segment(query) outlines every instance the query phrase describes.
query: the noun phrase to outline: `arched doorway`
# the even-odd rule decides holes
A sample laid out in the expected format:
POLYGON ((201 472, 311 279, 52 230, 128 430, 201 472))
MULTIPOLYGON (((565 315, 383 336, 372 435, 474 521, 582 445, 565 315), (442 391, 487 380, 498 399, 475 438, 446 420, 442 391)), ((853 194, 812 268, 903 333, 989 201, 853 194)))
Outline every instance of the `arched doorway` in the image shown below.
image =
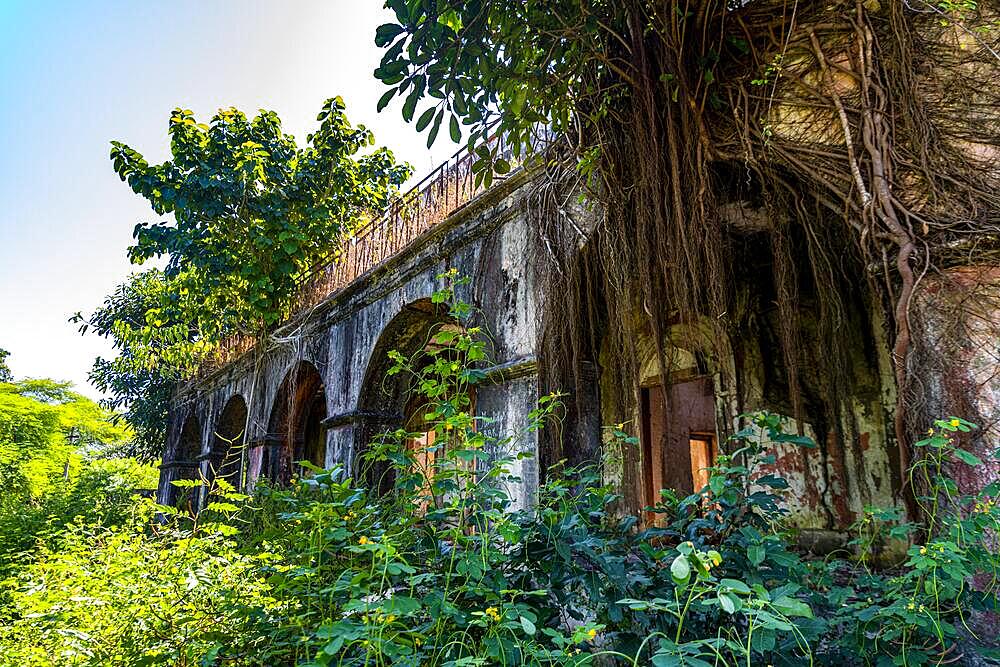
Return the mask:
MULTIPOLYGON (((194 414, 190 414, 184 421, 177 447, 174 462, 176 469, 174 480, 200 480, 199 459, 201 452, 201 427, 198 419, 194 414)), ((174 505, 186 507, 199 497, 197 489, 173 487, 174 505)), ((196 510, 195 506, 189 509, 196 510)))
POLYGON ((220 416, 212 436, 212 443, 210 453, 208 479, 223 478, 236 487, 238 481, 248 413, 247 404, 241 395, 234 395, 227 402, 220 416))
POLYGON ((293 474, 300 474, 304 470, 294 462, 305 461, 321 467, 326 465, 326 428, 324 424, 327 414, 325 388, 320 375, 315 366, 306 361, 299 361, 286 375, 278 391, 271 413, 268 430, 268 441, 263 452, 261 474, 280 484, 288 483, 293 474))
MULTIPOLYGON (((392 489, 394 479, 388 464, 365 461, 363 455, 381 434, 401 428, 412 434, 407 444, 412 450, 417 466, 428 469, 442 452, 436 451, 434 427, 426 421, 425 416, 428 411, 428 400, 413 384, 413 378, 405 374, 389 374, 394 362, 388 353, 395 351, 418 366, 432 361, 433 357, 427 353, 441 347, 435 339, 437 333, 443 331, 460 332, 462 328, 448 314, 447 306, 433 303, 430 299, 422 299, 407 305, 384 328, 370 358, 359 400, 358 411, 360 418, 356 427, 355 436, 359 454, 354 473, 371 486, 384 493, 392 489)), ((470 390, 468 394, 469 401, 465 408, 472 413, 474 396, 470 390)))

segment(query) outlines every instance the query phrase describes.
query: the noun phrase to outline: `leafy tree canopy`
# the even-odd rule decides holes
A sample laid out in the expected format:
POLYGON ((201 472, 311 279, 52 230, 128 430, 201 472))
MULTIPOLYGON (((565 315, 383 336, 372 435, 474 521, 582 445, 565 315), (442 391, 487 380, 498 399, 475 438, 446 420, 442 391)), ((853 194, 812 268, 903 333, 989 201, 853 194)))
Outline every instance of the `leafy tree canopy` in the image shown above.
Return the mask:
MULTIPOLYGON (((410 176, 410 167, 398 164, 386 147, 362 156, 359 152, 375 143, 372 133, 363 126, 353 127, 347 119, 342 98, 328 99, 318 116, 319 129, 307 137, 307 146, 300 148, 291 136, 283 133, 277 114, 264 110, 252 120, 236 109, 219 110, 208 125, 196 122, 191 110, 175 109, 170 118, 171 160, 152 166, 137 151, 120 142, 112 142, 111 157, 117 174, 160 215, 173 214, 173 221, 137 224, 134 234, 137 243, 128 250, 132 262, 140 264, 153 257, 167 257, 165 277, 176 289, 170 289, 167 303, 179 310, 181 320, 197 326, 197 337, 210 339, 231 330, 243 329, 256 333, 259 326, 273 324, 287 314, 287 303, 302 272, 336 248, 339 238, 385 206, 399 185, 410 176)), ((151 327, 167 320, 153 316, 151 327)))
POLYGON ((0 382, 0 488, 5 489, 4 500, 10 500, 11 494, 29 497, 38 493, 44 486, 47 479, 83 451, 96 452, 122 445, 130 438, 131 432, 126 426, 114 424, 110 413, 93 401, 73 391, 69 384, 46 379, 25 379, 14 382, 0 382))
POLYGON ((166 221, 137 224, 128 257, 138 265, 154 258, 166 258, 165 267, 133 275, 88 318, 79 313, 72 318, 84 333, 91 331, 112 340, 119 357, 96 360, 90 379, 109 396, 107 406, 122 411, 136 432, 134 454, 149 457, 161 451, 172 384, 191 375, 226 336, 236 333, 258 334, 290 314, 299 279, 312 266, 335 251, 343 237, 384 208, 411 173, 410 166, 398 163, 387 148, 371 150, 375 139, 367 127, 350 125, 342 98, 328 99, 317 117, 319 127, 301 148, 283 129, 276 113, 262 110, 254 119, 235 109, 221 109, 208 124, 198 123, 190 110, 175 109, 170 116, 171 159, 157 165, 149 164, 141 154, 122 142, 112 142, 111 158, 117 174, 166 221))
POLYGON ((12 379, 12 374, 5 360, 9 357, 10 353, 6 350, 0 348, 0 382, 10 382, 12 379))
MULTIPOLYGON (((726 222, 725 206, 738 202, 759 209, 768 220, 771 275, 781 320, 778 333, 793 410, 801 416, 801 342, 813 336, 802 321, 800 290, 814 292, 825 353, 821 375, 834 380, 818 390, 829 411, 844 396, 849 359, 839 328, 850 301, 891 303, 884 315, 896 331, 891 351, 898 397, 894 426, 898 443, 910 443, 927 417, 906 419, 912 334, 910 308, 919 275, 947 264, 994 261, 1000 236, 995 155, 1000 128, 998 73, 1000 21, 992 4, 972 1, 724 0, 649 3, 638 0, 469 2, 386 0, 396 19, 376 29, 375 42, 386 51, 374 75, 390 87, 379 106, 402 97, 402 116, 434 140, 445 121, 457 141, 465 124, 470 144, 489 134, 502 133, 517 155, 538 146, 534 133, 543 126, 560 137, 560 148, 546 155, 547 183, 532 206, 549 253, 569 196, 578 196, 582 185, 603 211, 586 252, 557 257, 553 293, 572 293, 584 276, 595 276, 612 349, 627 387, 637 325, 661 333, 670 321, 704 319, 717 329, 716 342, 746 329, 748 309, 740 307, 734 255, 748 238, 726 222), (883 266, 881 279, 857 280, 874 266, 883 266)), ((587 334, 565 330, 587 320, 587 305, 568 300, 547 312, 555 354, 546 354, 547 364, 562 350, 584 349, 587 334)), ((495 149, 479 151, 479 177, 507 168, 495 149)), ((899 474, 908 467, 906 446, 900 448, 899 474)), ((575 249, 579 240, 569 228, 564 246, 575 249)))
POLYGON ((175 309, 167 309, 173 316, 169 322, 162 319, 167 316, 162 306, 178 295, 171 294, 163 271, 152 269, 131 276, 105 299, 104 303, 87 318, 78 312, 72 319, 80 325, 80 333, 92 332, 111 341, 117 354, 113 359, 97 358, 89 375, 93 385, 108 397, 103 403, 119 417, 124 418, 133 429, 133 437, 128 443, 127 453, 143 459, 152 459, 162 453, 167 425, 167 407, 175 383, 183 378, 194 342, 194 328, 177 320, 175 309))
MULTIPOLYGON (((14 379, 8 376, 8 381, 0 381, 0 579, 5 579, 12 567, 30 560, 39 545, 56 542, 60 529, 77 519, 119 518, 128 513, 129 499, 136 489, 156 487, 157 470, 133 460, 113 457, 131 441, 133 431, 114 418, 113 414, 93 401, 73 391, 69 384, 46 379, 14 379)), ((0 592, 0 616, 7 595, 0 592)))
MULTIPOLYGON (((386 50, 375 76, 392 88, 381 97, 379 108, 384 108, 396 96, 403 98, 402 115, 408 122, 417 117, 417 130, 428 128, 428 145, 434 142, 446 118, 452 140, 461 141, 463 124, 467 126, 467 142, 472 145, 485 136, 492 124, 521 150, 531 148, 534 126, 542 122, 557 132, 567 132, 588 108, 598 113, 614 91, 604 89, 596 82, 610 71, 600 44, 625 20, 626 8, 619 3, 528 2, 492 3, 479 1, 456 3, 443 0, 422 3, 388 0, 385 5, 395 11, 397 22, 378 27, 374 42, 386 50), (417 115, 418 105, 427 98, 430 104, 417 115)), ((489 164, 497 155, 482 155, 489 164)))

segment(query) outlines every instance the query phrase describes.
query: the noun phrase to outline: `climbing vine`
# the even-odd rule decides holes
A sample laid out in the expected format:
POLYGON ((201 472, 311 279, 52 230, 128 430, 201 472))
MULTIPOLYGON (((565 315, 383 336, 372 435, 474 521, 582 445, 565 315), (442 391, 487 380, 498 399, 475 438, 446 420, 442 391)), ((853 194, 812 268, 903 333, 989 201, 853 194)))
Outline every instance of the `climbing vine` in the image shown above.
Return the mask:
MULTIPOLYGON (((828 423, 836 423, 837 402, 852 381, 841 332, 851 303, 880 303, 889 326, 891 360, 898 399, 894 431, 901 445, 897 471, 906 470, 915 414, 908 416, 912 339, 911 302, 920 277, 959 262, 980 262, 996 255, 1000 200, 995 168, 1000 134, 996 16, 975 3, 749 0, 504 3, 388 0, 397 21, 380 27, 375 42, 386 49, 376 76, 390 87, 381 105, 401 96, 403 118, 433 119, 429 141, 442 121, 471 143, 501 132, 521 155, 538 148, 540 130, 560 136, 559 149, 549 148, 543 166, 549 177, 532 207, 558 292, 578 295, 555 304, 546 327, 551 362, 570 368, 597 347, 595 330, 606 330, 624 396, 635 395, 635 333, 647 329, 659 346, 670 323, 704 321, 717 331, 709 340, 723 341, 753 317, 734 274, 750 233, 766 232, 784 368, 796 413, 802 412, 804 311, 819 320, 810 336, 833 353, 822 355, 821 412, 828 423), (582 191, 599 214, 592 233, 565 222, 582 191), (764 211, 763 220, 746 222, 746 209, 764 211)), ((477 172, 505 171, 497 153, 484 152, 477 172)), ((661 371, 670 365, 661 346, 661 371)))

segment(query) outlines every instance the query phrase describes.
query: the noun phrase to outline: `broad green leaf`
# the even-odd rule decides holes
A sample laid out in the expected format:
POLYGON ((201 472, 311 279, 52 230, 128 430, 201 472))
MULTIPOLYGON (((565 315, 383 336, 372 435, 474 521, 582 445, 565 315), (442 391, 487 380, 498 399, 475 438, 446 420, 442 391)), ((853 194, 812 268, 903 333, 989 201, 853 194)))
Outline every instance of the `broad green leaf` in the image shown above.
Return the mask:
POLYGON ((679 584, 685 584, 689 580, 691 568, 687 556, 680 554, 672 561, 670 568, 671 574, 675 582, 679 584))
POLYGON ((955 457, 964 463, 971 466, 979 466, 983 463, 980 458, 968 451, 957 448, 955 448, 952 453, 954 457, 955 457))
POLYGON ((780 596, 771 603, 774 608, 787 616, 794 616, 812 618, 813 614, 811 608, 805 603, 800 600, 786 596, 780 596))

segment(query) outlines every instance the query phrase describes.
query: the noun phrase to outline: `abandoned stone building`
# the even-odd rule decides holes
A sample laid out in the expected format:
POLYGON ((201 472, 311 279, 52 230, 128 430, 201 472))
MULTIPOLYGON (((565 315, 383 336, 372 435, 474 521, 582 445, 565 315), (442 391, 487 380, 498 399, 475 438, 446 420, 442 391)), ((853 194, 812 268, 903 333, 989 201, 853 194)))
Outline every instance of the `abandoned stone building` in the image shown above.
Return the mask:
MULTIPOLYGON (((459 296, 472 305, 490 341, 490 361, 475 396, 475 410, 499 433, 520 433, 544 388, 540 373, 543 312, 564 294, 548 293, 529 248, 531 193, 539 175, 523 168, 485 189, 473 183, 468 153, 461 153, 426 179, 395 207, 349 239, 338 258, 317 269, 303 284, 299 315, 272 333, 265 346, 234 345, 229 357, 180 390, 174 400, 159 490, 160 501, 173 502, 177 491, 171 480, 221 474, 249 489, 262 475, 280 483, 292 474, 295 460, 356 470, 359 454, 378 433, 410 424, 413 417, 404 388, 387 380, 388 350, 415 351, 444 319, 429 297, 442 286, 438 276, 452 267, 470 280, 459 296)), ((621 416, 610 404, 615 388, 605 379, 608 361, 598 351, 570 391, 574 424, 519 442, 534 457, 518 460, 516 502, 528 506, 551 458, 538 438, 566 438, 560 454, 581 460, 605 458, 607 474, 636 509, 656 501, 660 487, 690 492, 703 484, 704 470, 725 447, 741 413, 762 409, 790 416, 792 409, 776 350, 775 314, 762 308, 757 324, 737 339, 705 345, 709 329, 694 322, 674 325, 665 335, 669 361, 665 388, 653 339, 638 340, 635 413, 621 416), (603 425, 621 421, 639 438, 638 450, 623 457, 602 450, 603 425)), ((809 403, 811 388, 805 380, 802 430, 820 443, 814 450, 788 445, 779 450, 775 468, 789 480, 788 502, 795 525, 808 531, 843 531, 866 505, 890 506, 900 502, 892 419, 895 397, 886 327, 874 305, 856 302, 842 318, 842 336, 849 340, 851 388, 835 411, 822 411, 809 403)), ((1000 344, 982 307, 1000 292, 1000 269, 965 266, 928 281, 916 300, 926 337, 957 335, 935 320, 944 313, 961 331, 960 351, 947 359, 946 377, 926 377, 921 391, 935 410, 957 411, 995 432, 1000 393, 996 370, 1000 344)), ((760 212, 735 202, 734 229, 752 249, 755 237, 768 233, 760 212)), ((757 266, 741 277, 757 295, 755 303, 767 304, 769 286, 757 266)), ((828 352, 807 342, 807 354, 815 360, 828 352)))
MULTIPOLYGON (((559 459, 599 462, 632 511, 655 502, 662 487, 690 493, 704 482, 704 468, 731 445, 727 438, 739 428, 741 414, 761 410, 787 416, 789 427, 813 438, 817 447, 781 446, 774 469, 788 479, 787 501, 793 523, 804 531, 843 532, 866 506, 900 506, 902 479, 895 425, 897 392, 887 305, 863 286, 865 267, 840 261, 835 243, 828 257, 812 259, 804 249, 791 253, 799 262, 826 262, 825 273, 799 267, 802 319, 797 389, 789 384, 774 277, 775 213, 757 194, 734 187, 718 205, 729 240, 737 313, 718 314, 738 324, 721 329, 708 320, 672 321, 656 336, 638 326, 624 384, 621 380, 622 357, 608 350, 609 322, 562 322, 586 330, 591 343, 577 351, 573 374, 547 374, 547 327, 570 295, 551 280, 539 242, 539 225, 572 226, 567 253, 586 253, 597 212, 588 209, 540 211, 535 194, 548 176, 541 169, 521 167, 484 188, 474 179, 471 154, 462 151, 345 242, 338 255, 303 279, 297 314, 262 341, 234 341, 221 360, 176 392, 158 492, 162 502, 174 501, 172 480, 224 474, 246 489, 263 477, 282 483, 300 460, 357 471, 359 456, 378 433, 418 422, 404 387, 386 377, 389 350, 413 353, 426 343, 430 329, 449 323, 430 299, 449 268, 470 279, 458 296, 470 304, 489 341, 490 359, 475 393, 474 409, 498 435, 520 433, 541 394, 565 391, 565 422, 518 442, 533 457, 518 460, 516 502, 528 507, 547 467, 559 459), (621 423, 640 443, 623 453, 605 443, 606 425, 621 423), (818 297, 830 280, 843 297, 833 304, 818 297)), ((956 414, 981 425, 978 434, 963 445, 983 453, 994 449, 1000 425, 1000 267, 971 248, 955 246, 949 262, 923 275, 909 305, 914 339, 909 361, 913 383, 906 398, 924 418, 956 414)), ((767 109, 772 140, 843 150, 846 131, 833 105, 806 106, 793 88, 767 109)), ((846 99, 857 92, 849 41, 832 41, 830 62, 837 64, 836 76, 824 80, 813 59, 808 30, 789 41, 784 66, 795 86, 823 86, 846 99)), ((1000 179, 1000 118, 994 105, 983 103, 978 116, 947 122, 976 123, 952 147, 981 167, 985 178, 1000 179)), ((963 85, 936 85, 941 109, 955 109, 955 95, 977 95, 968 84, 991 71, 981 62, 960 60, 948 76, 963 77, 963 85)), ((936 26, 937 44, 953 56, 974 51, 970 35, 936 26)), ((970 490, 1000 476, 996 462, 954 473, 970 490)), ((745 167, 722 165, 719 182, 750 182, 745 167)), ((910 433, 921 433, 929 424, 909 424, 910 433)))

